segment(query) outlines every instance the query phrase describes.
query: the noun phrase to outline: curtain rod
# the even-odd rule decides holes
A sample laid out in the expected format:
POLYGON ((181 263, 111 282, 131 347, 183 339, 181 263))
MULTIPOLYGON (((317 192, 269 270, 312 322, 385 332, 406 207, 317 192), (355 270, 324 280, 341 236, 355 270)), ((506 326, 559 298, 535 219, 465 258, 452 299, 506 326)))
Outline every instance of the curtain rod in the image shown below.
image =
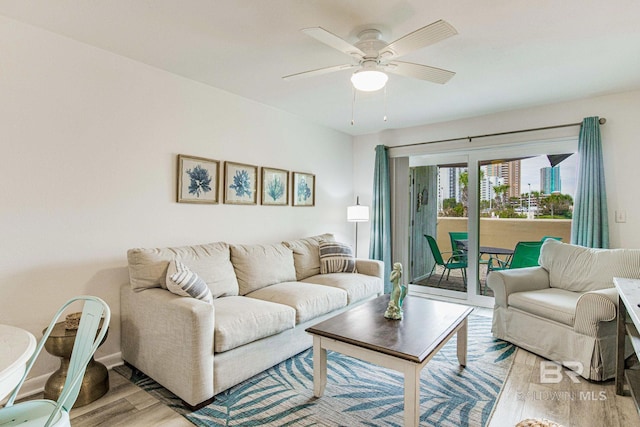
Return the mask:
MULTIPOLYGON (((583 122, 575 123, 542 127, 511 131, 496 133, 463 137, 423 142, 392 146, 388 148, 399 148, 406 147, 429 144, 445 142, 451 142, 456 141, 467 140, 470 142, 474 139, 497 136, 501 136, 505 135, 523 133, 535 131, 546 130, 552 129, 569 127, 578 126, 582 125, 583 122)), ((598 122, 602 125, 606 123, 606 118, 600 118, 598 122)))

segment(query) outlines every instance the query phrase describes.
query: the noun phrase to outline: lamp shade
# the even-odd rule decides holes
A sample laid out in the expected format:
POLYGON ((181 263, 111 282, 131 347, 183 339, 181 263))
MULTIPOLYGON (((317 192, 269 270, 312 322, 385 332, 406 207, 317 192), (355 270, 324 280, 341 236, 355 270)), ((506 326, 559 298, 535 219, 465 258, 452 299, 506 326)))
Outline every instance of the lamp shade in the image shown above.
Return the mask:
POLYGON ((388 76, 383 72, 376 70, 369 70, 365 69, 354 72, 351 78, 351 81, 353 85, 357 90, 369 92, 376 91, 383 88, 388 80, 388 76))
POLYGON ((369 221, 369 206, 357 205, 347 207, 347 222, 365 222, 369 221))

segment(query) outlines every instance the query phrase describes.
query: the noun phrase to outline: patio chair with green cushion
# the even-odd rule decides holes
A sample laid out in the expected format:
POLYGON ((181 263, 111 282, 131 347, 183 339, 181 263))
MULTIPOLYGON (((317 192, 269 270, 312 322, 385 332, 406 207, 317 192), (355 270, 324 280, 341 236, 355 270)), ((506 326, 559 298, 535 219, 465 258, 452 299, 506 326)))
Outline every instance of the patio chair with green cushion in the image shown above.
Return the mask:
POLYGON ((446 271, 447 275, 447 281, 449 279, 450 270, 461 269, 462 271, 463 282, 466 287, 467 282, 466 277, 467 260, 466 253, 460 253, 452 252, 451 255, 445 263, 443 255, 450 252, 441 252, 435 239, 429 235, 424 235, 427 239, 430 248, 435 262, 429 275, 430 276, 432 275, 437 264, 443 267, 443 272, 438 282, 438 286, 440 284, 446 271))
POLYGON ((500 270, 513 269, 537 266, 539 265, 539 261, 540 251, 543 241, 522 241, 517 243, 513 254, 506 262, 495 258, 490 259, 489 266, 488 265, 489 271, 500 270))
POLYGON ((542 236, 544 237, 540 240, 543 242, 548 239, 553 239, 558 241, 562 241, 562 237, 550 236, 542 236))

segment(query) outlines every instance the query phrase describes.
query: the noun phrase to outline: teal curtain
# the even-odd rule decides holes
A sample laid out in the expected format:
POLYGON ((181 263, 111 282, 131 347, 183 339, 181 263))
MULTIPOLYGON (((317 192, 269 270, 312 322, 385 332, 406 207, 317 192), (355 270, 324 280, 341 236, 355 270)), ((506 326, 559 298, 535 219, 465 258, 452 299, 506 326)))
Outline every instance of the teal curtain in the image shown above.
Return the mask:
POLYGON ((609 248, 609 240, 608 214, 606 202, 606 194, 599 117, 588 117, 583 120, 580 131, 578 145, 579 164, 571 234, 571 243, 592 248, 609 248))
POLYGON ((375 149, 376 153, 373 188, 370 243, 369 256, 372 259, 380 260, 384 262, 384 293, 391 293, 392 286, 389 280, 391 265, 391 205, 389 161, 387 147, 383 145, 378 145, 375 149))

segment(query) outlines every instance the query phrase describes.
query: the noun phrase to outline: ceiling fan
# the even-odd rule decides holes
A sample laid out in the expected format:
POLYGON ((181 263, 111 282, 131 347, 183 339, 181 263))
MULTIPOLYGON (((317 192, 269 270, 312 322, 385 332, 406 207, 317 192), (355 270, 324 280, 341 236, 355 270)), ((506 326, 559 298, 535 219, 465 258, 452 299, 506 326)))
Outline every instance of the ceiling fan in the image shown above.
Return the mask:
POLYGON ((443 84, 450 80, 455 74, 454 72, 430 66, 395 60, 413 51, 438 42, 457 34, 456 29, 444 20, 439 20, 404 36, 388 44, 381 39, 381 32, 375 29, 368 29, 360 32, 358 36, 359 40, 353 45, 332 33, 320 27, 306 28, 301 31, 321 42, 352 57, 353 63, 333 66, 284 76, 283 80, 291 80, 319 75, 354 68, 358 69, 352 75, 351 80, 355 88, 362 91, 375 91, 381 89, 386 84, 388 77, 386 72, 436 83, 443 84))

